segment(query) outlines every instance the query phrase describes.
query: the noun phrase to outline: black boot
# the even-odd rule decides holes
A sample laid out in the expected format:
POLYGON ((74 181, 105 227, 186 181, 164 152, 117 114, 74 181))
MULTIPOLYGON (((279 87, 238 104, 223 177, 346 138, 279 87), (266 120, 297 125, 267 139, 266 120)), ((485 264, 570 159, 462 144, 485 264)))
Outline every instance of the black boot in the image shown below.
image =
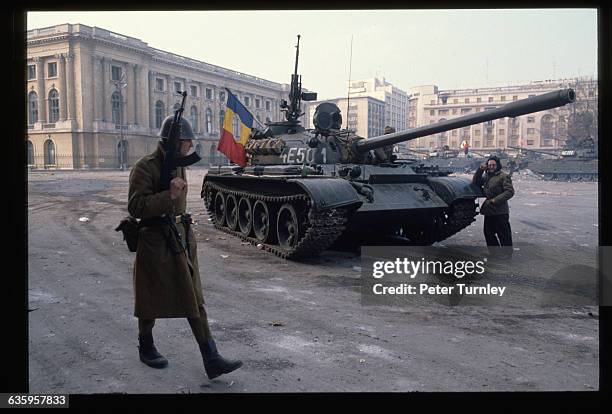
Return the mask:
POLYGON ((236 360, 228 360, 222 357, 218 352, 214 340, 209 340, 206 344, 200 347, 203 358, 205 370, 209 379, 215 378, 223 374, 229 373, 239 368, 243 365, 242 361, 236 360))
POLYGON ((152 333, 150 333, 144 336, 139 336, 139 352, 140 360, 147 365, 154 368, 165 368, 168 364, 167 359, 160 354, 156 349, 154 345, 152 333))

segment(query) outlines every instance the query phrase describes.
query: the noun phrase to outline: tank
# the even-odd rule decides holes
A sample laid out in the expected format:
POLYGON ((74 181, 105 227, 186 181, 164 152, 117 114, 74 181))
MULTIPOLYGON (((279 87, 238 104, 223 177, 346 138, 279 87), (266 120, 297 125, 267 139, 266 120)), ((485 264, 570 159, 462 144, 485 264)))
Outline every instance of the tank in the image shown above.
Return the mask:
POLYGON ((428 166, 437 167, 443 170, 447 170, 453 173, 465 173, 474 172, 479 167, 483 160, 479 156, 474 156, 473 151, 467 154, 464 153, 457 150, 450 150, 447 145, 445 148, 438 149, 428 152, 425 159, 423 161, 423 165, 428 166))
POLYGON ((574 101, 575 95, 572 89, 559 90, 519 101, 514 101, 501 107, 429 125, 365 139, 342 127, 342 116, 338 107, 330 102, 319 104, 315 110, 312 129, 305 129, 300 122, 302 100, 316 100, 316 93, 306 93, 301 90, 301 77, 298 73, 299 35, 294 72, 291 79, 290 102, 282 101, 280 105, 285 114, 285 121, 268 123, 263 130, 253 129, 245 146, 248 159, 246 166, 212 166, 204 176, 201 193, 205 207, 216 228, 286 259, 301 259, 317 255, 332 246, 346 243, 356 246, 367 244, 397 244, 430 245, 448 238, 470 225, 477 214, 477 199, 483 196, 481 190, 464 177, 449 176, 448 171, 412 160, 398 160, 393 153, 393 146, 398 143, 507 116, 512 117, 560 106, 574 101))
POLYGON ((560 151, 556 152, 549 151, 535 150, 518 147, 511 147, 528 153, 549 155, 555 158, 543 159, 544 158, 530 160, 526 167, 536 174, 547 180, 570 181, 598 181, 598 162, 597 147, 594 141, 589 137, 578 142, 567 145, 560 151))

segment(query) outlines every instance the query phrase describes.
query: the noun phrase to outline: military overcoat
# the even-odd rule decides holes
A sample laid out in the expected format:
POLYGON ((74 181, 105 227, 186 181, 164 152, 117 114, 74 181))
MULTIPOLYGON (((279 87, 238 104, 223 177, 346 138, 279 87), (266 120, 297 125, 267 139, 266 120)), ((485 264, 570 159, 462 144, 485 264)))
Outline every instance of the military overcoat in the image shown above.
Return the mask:
MULTIPOLYGON (((138 235, 138 244, 133 272, 133 280, 135 299, 134 316, 141 318, 152 318, 199 317, 199 307, 203 305, 203 298, 197 258, 197 246, 191 225, 186 235, 185 225, 178 223, 176 227, 181 235, 183 241, 187 240, 189 244, 185 252, 177 254, 170 246, 171 237, 177 238, 169 225, 140 227, 138 235)), ((131 216, 141 219, 159 217, 163 215, 174 216, 186 213, 187 188, 177 200, 171 200, 169 189, 161 192, 160 177, 165 152, 160 143, 155 152, 138 160, 131 171, 129 181, 128 210, 131 216)), ((184 167, 179 167, 174 175, 186 179, 184 167)))
POLYGON ((508 200, 513 197, 515 193, 510 175, 501 170, 497 171, 490 175, 483 176, 483 170, 478 169, 474 175, 472 183, 482 188, 486 198, 480 209, 480 213, 484 215, 496 215, 509 214, 509 209, 508 200))

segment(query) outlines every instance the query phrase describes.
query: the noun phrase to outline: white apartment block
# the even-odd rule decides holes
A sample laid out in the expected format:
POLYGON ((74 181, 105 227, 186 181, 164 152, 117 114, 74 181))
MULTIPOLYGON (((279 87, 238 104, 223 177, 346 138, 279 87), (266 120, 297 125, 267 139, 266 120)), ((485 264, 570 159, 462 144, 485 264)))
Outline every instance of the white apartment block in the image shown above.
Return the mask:
MULTIPOLYGON (((197 138, 194 143, 196 150, 203 158, 202 164, 225 162, 225 158, 217 149, 227 98, 225 88, 230 89, 260 122, 280 121, 284 119, 279 107, 281 99, 288 100, 289 85, 275 82, 153 48, 141 40, 99 28, 78 24, 64 24, 27 31, 27 129, 28 165, 33 168, 117 168, 122 159, 129 166, 142 156, 153 151, 157 145, 159 128, 164 118, 173 113, 181 98, 176 90, 187 90, 188 95, 183 116, 190 121, 197 138)), ((303 102, 303 109, 308 110, 308 102, 303 102)))
POLYGON ((313 119, 317 104, 325 102, 330 102, 336 104, 339 108, 341 112, 343 122, 342 127, 355 131, 356 135, 366 138, 383 135, 385 125, 384 120, 385 102, 368 96, 363 97, 339 98, 310 102, 310 109, 307 113, 310 120, 313 119))
POLYGON ((454 149, 459 149, 462 141, 466 139, 473 149, 484 149, 505 148, 509 145, 540 149, 554 149, 561 148, 567 138, 568 120, 573 110, 583 110, 587 107, 596 108, 598 92, 597 81, 589 78, 575 78, 558 80, 536 81, 526 84, 514 86, 453 90, 439 90, 436 85, 429 85, 414 87, 409 90, 408 128, 414 128, 501 106, 509 102, 523 99, 559 89, 571 87, 575 89, 577 94, 576 102, 563 107, 512 118, 504 118, 417 139, 409 143, 409 147, 431 149, 447 145, 454 149))
POLYGON ((370 96, 384 102, 385 106, 384 117, 383 121, 384 125, 383 128, 388 125, 393 127, 398 131, 402 131, 408 128, 407 116, 408 108, 408 94, 385 80, 385 78, 374 78, 370 79, 351 81, 349 92, 350 98, 370 96))

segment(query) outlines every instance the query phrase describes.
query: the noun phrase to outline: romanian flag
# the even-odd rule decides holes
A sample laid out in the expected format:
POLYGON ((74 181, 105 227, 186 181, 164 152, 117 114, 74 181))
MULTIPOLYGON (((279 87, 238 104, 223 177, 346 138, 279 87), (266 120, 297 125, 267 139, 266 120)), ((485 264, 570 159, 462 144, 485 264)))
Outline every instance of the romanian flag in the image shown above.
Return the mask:
POLYGON ((220 140, 218 146, 218 150, 227 156, 229 160, 243 167, 246 166, 246 155, 244 147, 249 138, 254 119, 252 115, 230 91, 226 88, 228 95, 227 105, 220 140), (240 121, 239 125, 240 131, 240 138, 237 142, 233 134, 233 125, 234 115, 237 115, 240 121))

